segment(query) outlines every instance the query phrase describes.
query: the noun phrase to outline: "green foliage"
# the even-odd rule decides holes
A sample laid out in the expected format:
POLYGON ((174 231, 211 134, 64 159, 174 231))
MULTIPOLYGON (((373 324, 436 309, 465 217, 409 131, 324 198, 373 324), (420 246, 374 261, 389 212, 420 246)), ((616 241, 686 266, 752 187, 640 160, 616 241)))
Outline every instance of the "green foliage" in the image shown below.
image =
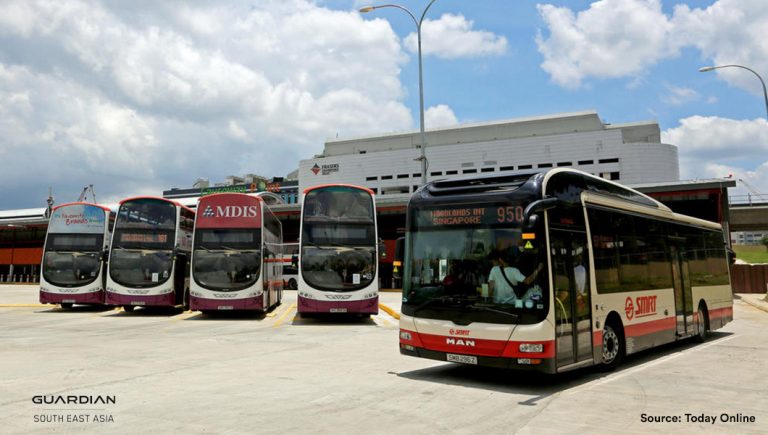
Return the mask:
POLYGON ((733 245, 733 248, 737 255, 737 258, 751 264, 755 264, 768 263, 768 253, 764 247, 757 245, 733 245))

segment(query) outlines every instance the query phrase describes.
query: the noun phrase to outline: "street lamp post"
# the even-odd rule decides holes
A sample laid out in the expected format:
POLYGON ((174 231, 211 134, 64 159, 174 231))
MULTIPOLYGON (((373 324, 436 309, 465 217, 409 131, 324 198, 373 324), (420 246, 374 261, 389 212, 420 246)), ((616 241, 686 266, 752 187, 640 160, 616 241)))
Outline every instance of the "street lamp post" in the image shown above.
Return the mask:
POLYGON ((418 20, 412 12, 403 6, 395 4, 388 4, 362 7, 359 11, 361 13, 371 12, 377 9, 390 7, 399 9, 407 13, 413 20, 417 28, 418 51, 419 87, 420 117, 420 134, 421 138, 420 155, 418 159, 421 163, 421 185, 426 184, 427 180, 426 171, 427 173, 427 159, 425 154, 426 140, 424 118, 423 76, 422 59, 422 49, 421 26, 428 10, 436 0, 431 0, 424 10, 421 16, 418 20))
POLYGON ((701 67, 698 72, 707 72, 722 68, 732 67, 744 69, 749 71, 755 75, 760 81, 762 85, 763 90, 766 109, 766 119, 768 122, 768 92, 766 89, 766 85, 762 77, 755 71, 745 66, 736 64, 729 64, 727 65, 701 67))

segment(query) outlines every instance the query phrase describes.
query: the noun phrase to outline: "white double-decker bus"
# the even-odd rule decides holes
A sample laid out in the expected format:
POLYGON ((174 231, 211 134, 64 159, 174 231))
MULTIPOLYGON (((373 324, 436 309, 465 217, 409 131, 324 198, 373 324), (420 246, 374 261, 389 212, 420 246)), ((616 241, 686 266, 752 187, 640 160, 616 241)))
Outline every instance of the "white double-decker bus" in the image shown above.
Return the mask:
POLYGON ((378 314, 378 278, 377 263, 378 257, 377 234, 374 195, 370 189, 353 185, 335 184, 312 187, 304 190, 301 214, 297 312, 302 313, 355 313, 365 315, 378 314))
POLYGON ((45 304, 59 304, 64 308, 71 308, 73 304, 103 304, 106 273, 105 258, 115 214, 108 207, 87 203, 77 202, 57 206, 52 211, 47 230, 41 272, 39 300, 45 304))
POLYGON ((468 364, 543 371, 553 373, 591 365, 616 366, 625 355, 688 337, 704 340, 709 330, 718 329, 732 319, 732 296, 724 238, 719 224, 674 213, 664 205, 632 189, 571 169, 554 169, 546 172, 432 182, 413 194, 408 206, 402 315, 400 322, 400 353, 407 355, 468 364))
POLYGON ((181 306, 188 307, 189 269, 190 252, 195 213, 190 209, 174 201, 156 197, 136 197, 121 201, 117 215, 109 252, 106 297, 106 304, 123 306, 126 311, 131 311, 137 306, 148 306, 164 307, 181 306))
POLYGON ((237 193, 221 193, 202 197, 198 202, 193 245, 190 309, 206 312, 222 310, 252 310, 265 312, 281 303, 283 285, 281 253, 282 243, 282 226, 263 199, 259 196, 237 193))

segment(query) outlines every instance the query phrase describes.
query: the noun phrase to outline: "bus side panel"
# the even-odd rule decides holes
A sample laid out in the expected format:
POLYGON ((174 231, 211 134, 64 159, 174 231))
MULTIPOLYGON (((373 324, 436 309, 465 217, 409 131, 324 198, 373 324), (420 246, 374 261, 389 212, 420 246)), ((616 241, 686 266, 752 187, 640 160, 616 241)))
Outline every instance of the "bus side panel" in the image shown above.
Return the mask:
POLYGON ((720 285, 718 286, 692 287, 692 294, 694 305, 694 309, 698 308, 699 301, 704 301, 706 305, 708 312, 710 330, 719 329, 729 322, 733 320, 733 312, 732 291, 730 285, 720 285))
POLYGON ((676 337, 676 323, 674 294, 672 289, 661 289, 644 291, 602 294, 594 295, 593 303, 596 308, 594 312, 595 328, 593 332, 593 347, 599 347, 600 353, 595 348, 595 354, 599 356, 602 352, 602 330, 609 314, 614 311, 620 316, 624 333, 626 353, 631 354, 656 346, 675 341, 676 337))

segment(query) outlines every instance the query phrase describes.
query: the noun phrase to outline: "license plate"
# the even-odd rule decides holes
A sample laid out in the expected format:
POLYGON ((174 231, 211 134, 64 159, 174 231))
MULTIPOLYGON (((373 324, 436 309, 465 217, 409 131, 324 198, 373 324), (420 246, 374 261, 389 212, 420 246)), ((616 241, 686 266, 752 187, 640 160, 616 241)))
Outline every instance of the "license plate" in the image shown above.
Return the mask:
POLYGON ((62 303, 75 303, 75 300, 73 299, 64 299, 63 298, 62 303))
POLYGON ((347 312, 347 308, 331 308, 330 311, 332 313, 345 313, 347 312))
POLYGON ((452 354, 448 353, 447 356, 447 361, 460 363, 477 365, 477 357, 473 356, 465 355, 452 354))
POLYGON ((218 310, 233 310, 233 306, 218 306, 218 310))
POLYGON ((137 306, 141 306, 145 305, 145 301, 133 301, 132 300, 131 305, 137 306))

